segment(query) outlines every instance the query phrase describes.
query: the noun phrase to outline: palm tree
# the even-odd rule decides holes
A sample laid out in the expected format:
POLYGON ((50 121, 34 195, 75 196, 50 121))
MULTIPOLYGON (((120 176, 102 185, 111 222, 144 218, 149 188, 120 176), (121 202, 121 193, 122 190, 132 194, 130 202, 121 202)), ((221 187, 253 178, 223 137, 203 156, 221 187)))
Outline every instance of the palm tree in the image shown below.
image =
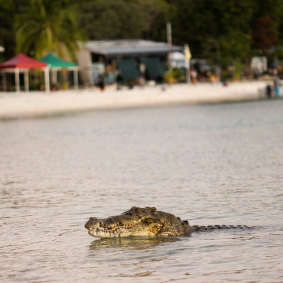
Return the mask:
POLYGON ((74 54, 78 47, 77 42, 81 37, 79 32, 76 12, 73 5, 68 1, 60 0, 30 0, 28 6, 24 8, 22 12, 17 17, 15 22, 17 51, 32 55, 37 58, 40 58, 50 52, 54 52, 63 57, 70 56, 73 60, 74 54))

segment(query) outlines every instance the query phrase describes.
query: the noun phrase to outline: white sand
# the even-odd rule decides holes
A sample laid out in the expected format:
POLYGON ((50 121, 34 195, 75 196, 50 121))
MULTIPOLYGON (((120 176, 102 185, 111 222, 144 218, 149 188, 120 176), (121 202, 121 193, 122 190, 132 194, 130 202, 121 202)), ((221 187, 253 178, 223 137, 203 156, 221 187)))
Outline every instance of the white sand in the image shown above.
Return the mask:
POLYGON ((4 119, 41 116, 74 111, 134 107, 183 103, 212 103, 230 101, 255 100, 264 97, 263 90, 266 86, 268 82, 238 82, 231 83, 226 87, 219 83, 214 85, 204 83, 196 85, 181 84, 177 85, 167 86, 165 91, 159 86, 141 88, 137 87, 131 90, 126 89, 121 91, 117 91, 113 89, 107 89, 103 92, 97 89, 93 90, 81 90, 61 91, 48 93, 40 92, 16 93, 0 92, 0 118, 4 119))

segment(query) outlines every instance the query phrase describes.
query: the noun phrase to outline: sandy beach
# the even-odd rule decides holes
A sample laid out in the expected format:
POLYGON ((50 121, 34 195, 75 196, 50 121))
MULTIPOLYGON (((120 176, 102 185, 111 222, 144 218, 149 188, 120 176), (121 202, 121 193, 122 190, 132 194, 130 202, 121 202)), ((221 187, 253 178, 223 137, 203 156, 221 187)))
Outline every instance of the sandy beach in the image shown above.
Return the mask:
POLYGON ((235 101, 254 100, 264 98, 264 90, 268 82, 258 81, 253 82, 235 82, 225 86, 219 83, 215 84, 204 83, 200 83, 196 85, 182 84, 166 86, 164 91, 161 86, 147 86, 143 88, 137 87, 133 89, 125 89, 118 91, 115 89, 107 89, 102 92, 98 89, 73 90, 52 92, 48 93, 42 92, 24 92, 16 93, 0 92, 0 119, 8 119, 37 117, 81 111, 92 110, 122 108, 173 104, 190 103, 211 103, 235 101))

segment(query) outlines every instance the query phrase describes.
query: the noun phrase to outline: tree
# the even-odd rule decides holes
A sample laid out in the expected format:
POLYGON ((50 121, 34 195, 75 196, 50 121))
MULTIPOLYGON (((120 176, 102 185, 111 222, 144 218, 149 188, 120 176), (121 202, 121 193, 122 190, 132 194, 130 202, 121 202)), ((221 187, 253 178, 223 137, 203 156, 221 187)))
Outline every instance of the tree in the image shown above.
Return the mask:
POLYGON ((14 56, 15 46, 15 32, 13 27, 15 14, 19 12, 19 8, 20 9, 26 5, 28 0, 21 0, 21 2, 14 0, 6 1, 8 0, 0 0, 0 45, 4 47, 5 48, 5 52, 4 53, 0 53, 2 58, 9 59, 13 56, 14 56))
POLYGON ((254 2, 245 0, 200 0, 196 1, 192 0, 180 0, 175 3, 176 8, 176 12, 172 20, 174 38, 178 44, 189 43, 192 51, 193 56, 197 56, 210 58, 218 56, 228 56, 236 58, 242 58, 248 55, 250 44, 250 26, 253 14, 254 2))
POLYGON ((82 12, 81 13, 81 27, 86 30, 86 32, 89 38, 99 40, 104 39, 136 38, 144 29, 144 27, 140 20, 140 16, 137 12, 137 6, 133 3, 126 3, 122 0, 93 0, 91 1, 87 1, 81 5, 82 12))
MULTIPOLYGON (((9 53, 13 53, 14 39, 14 35, 12 27, 12 23, 11 14, 13 14, 13 3, 9 1, 1 0, 0 3, 0 45, 5 47, 5 51, 9 53)), ((2 55, 1 52, 0 55, 2 55)))
POLYGON ((276 32, 273 25, 272 21, 269 15, 265 14, 258 18, 255 24, 255 27, 253 31, 253 43, 255 47, 262 51, 265 55, 269 55, 269 49, 276 43, 277 39, 276 32))
POLYGON ((170 6, 163 0, 140 0, 138 1, 140 8, 139 8, 143 13, 143 20, 147 23, 147 27, 144 31, 142 35, 143 38, 162 41, 166 41, 166 22, 171 21, 170 12, 170 6))
POLYGON ((83 2, 81 5, 81 27, 86 30, 87 35, 91 39, 99 40, 104 39, 119 39, 138 38, 162 40, 166 38, 165 34, 166 20, 168 16, 169 5, 163 0, 89 0, 83 2))
POLYGON ((283 43, 283 35, 282 31, 283 23, 283 4, 282 0, 257 0, 257 5, 254 14, 254 18, 251 26, 252 30, 252 38, 251 43, 254 48, 255 54, 263 54, 269 56, 272 54, 272 56, 276 56, 276 54, 280 50, 283 43))
POLYGON ((26 53, 35 57, 39 58, 50 52, 54 52, 63 57, 70 56, 73 60, 74 54, 77 48, 77 41, 80 37, 78 26, 77 17, 72 1, 60 0, 55 1, 51 0, 30 0, 28 5, 16 16, 15 22, 17 51, 26 53))

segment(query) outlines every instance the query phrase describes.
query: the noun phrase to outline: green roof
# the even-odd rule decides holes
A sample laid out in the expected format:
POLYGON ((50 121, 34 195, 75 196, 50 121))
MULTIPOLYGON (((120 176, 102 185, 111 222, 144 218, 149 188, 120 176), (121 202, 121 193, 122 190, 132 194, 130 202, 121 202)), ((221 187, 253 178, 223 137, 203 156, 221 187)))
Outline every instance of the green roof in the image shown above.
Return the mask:
POLYGON ((50 54, 47 55, 39 60, 39 61, 44 62, 49 66, 47 67, 54 68, 67 68, 76 67, 77 65, 75 63, 66 61, 50 53, 50 54))

